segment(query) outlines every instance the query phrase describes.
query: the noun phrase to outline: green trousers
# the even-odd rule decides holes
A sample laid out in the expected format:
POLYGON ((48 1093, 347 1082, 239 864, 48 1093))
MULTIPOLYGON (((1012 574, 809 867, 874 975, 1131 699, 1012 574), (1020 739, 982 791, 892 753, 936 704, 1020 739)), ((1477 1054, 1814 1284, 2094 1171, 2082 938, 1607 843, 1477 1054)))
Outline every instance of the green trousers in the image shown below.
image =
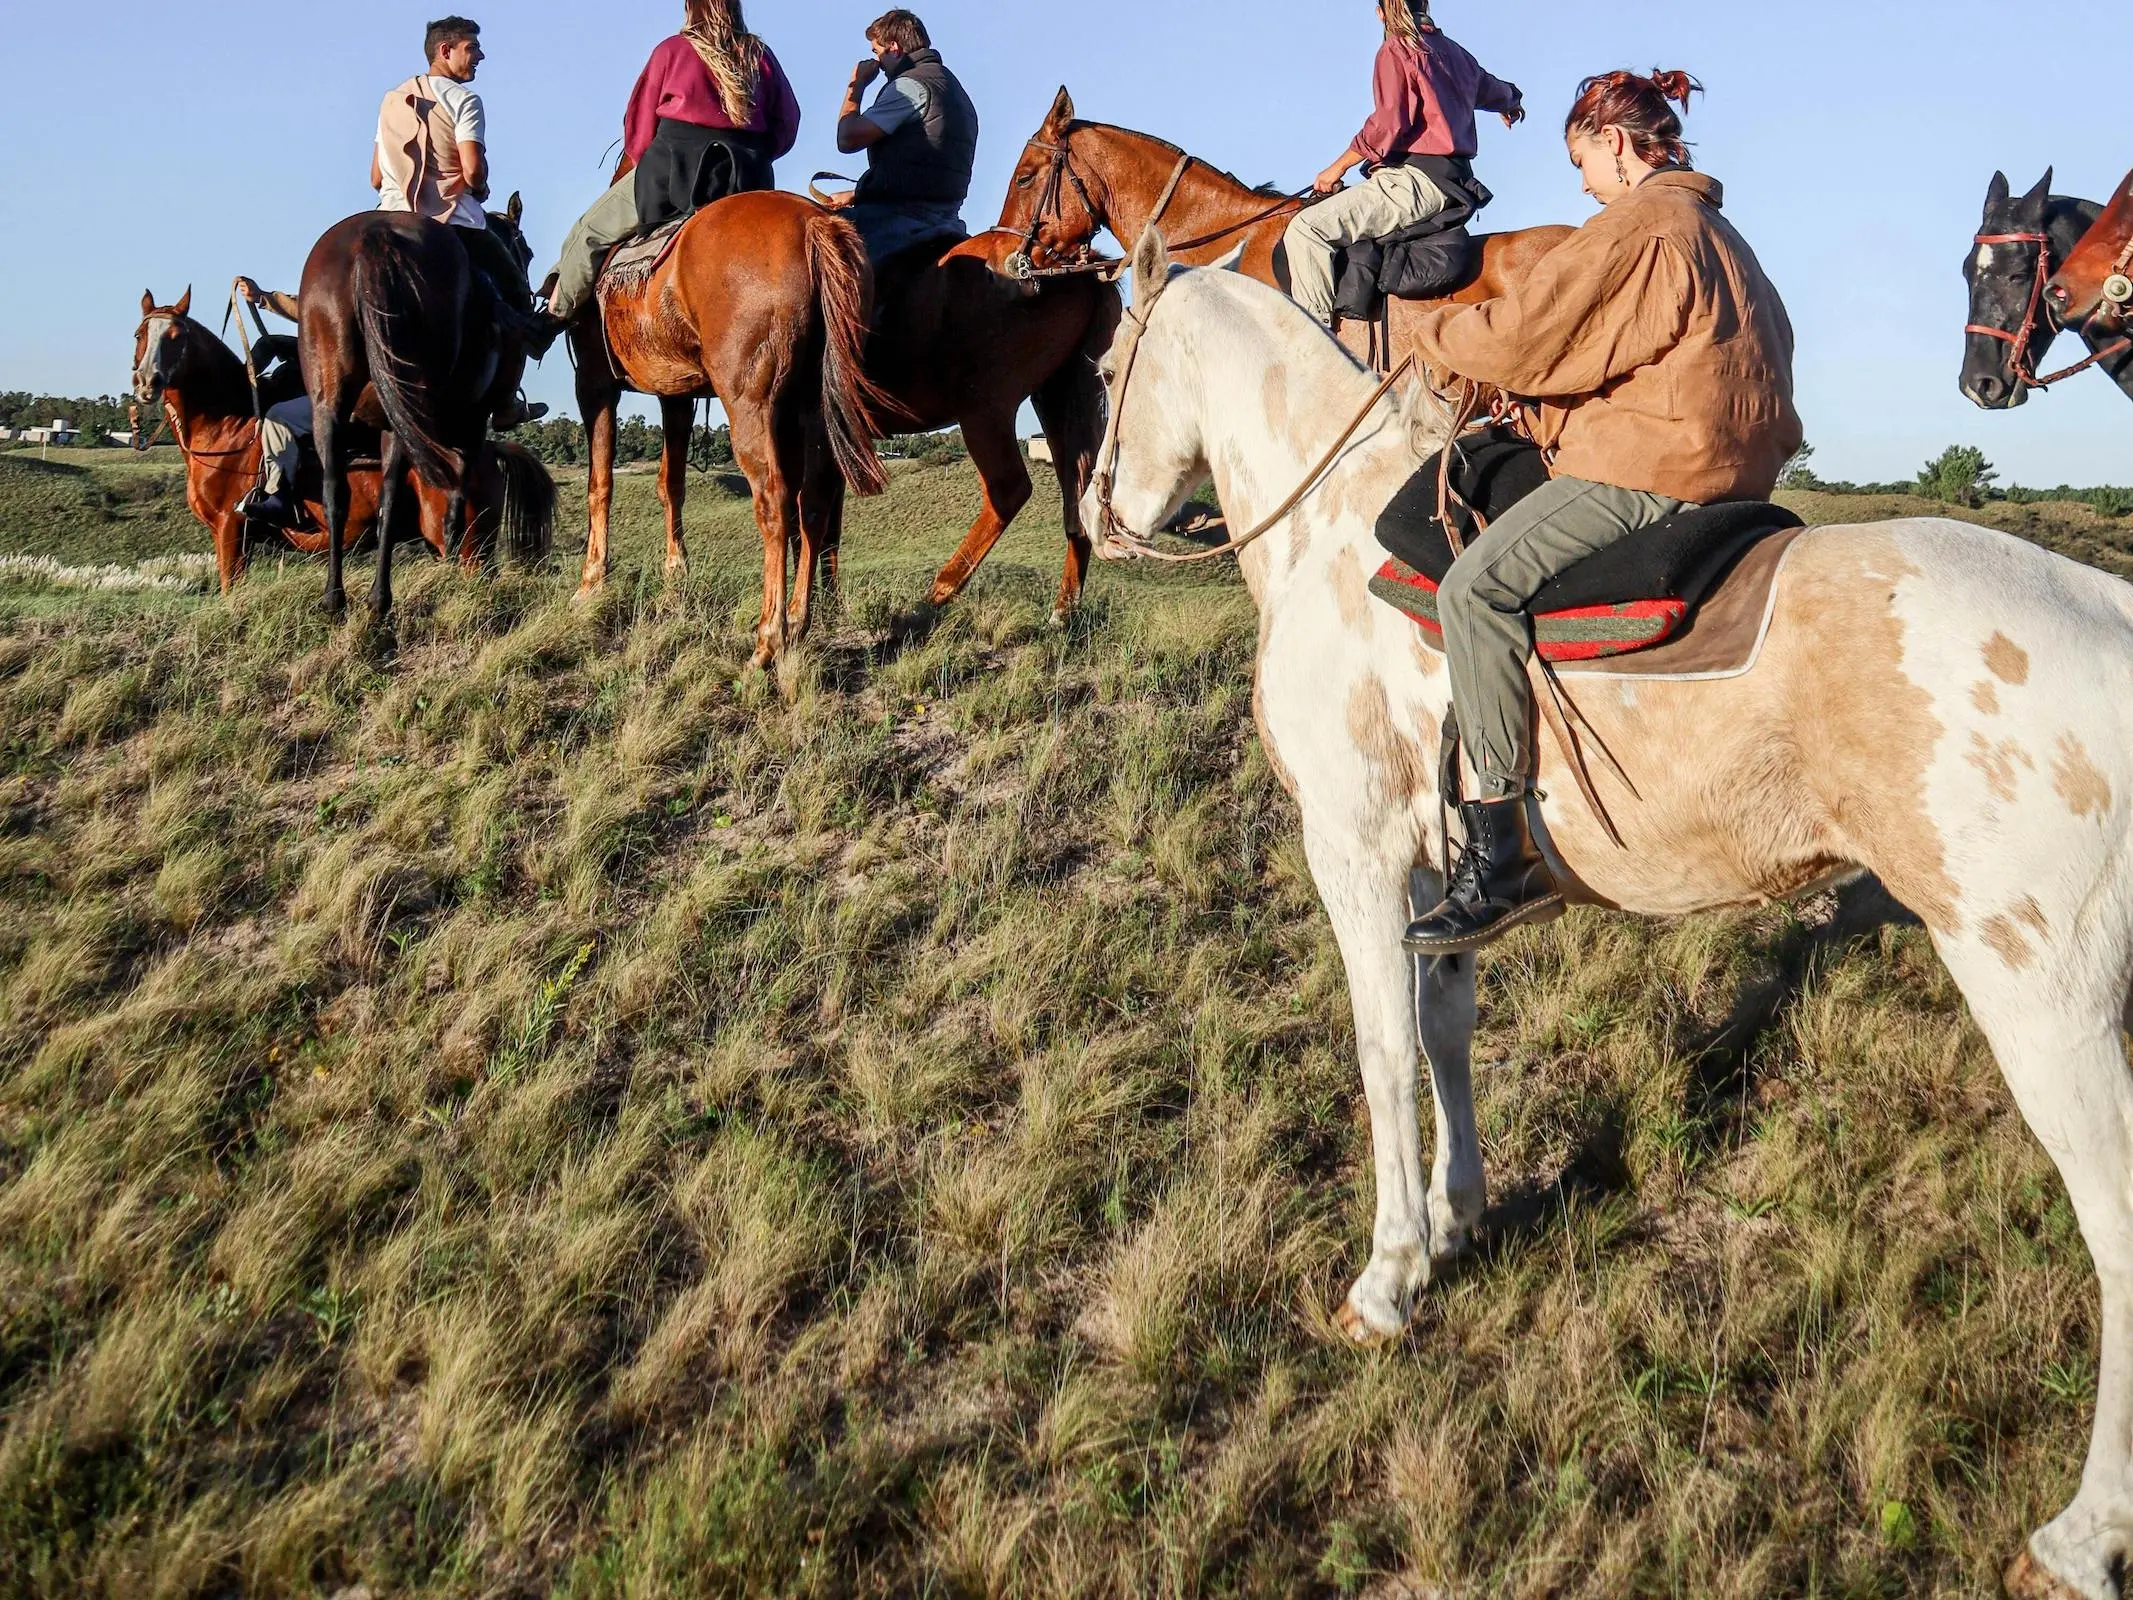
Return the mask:
POLYGON ((635 194, 635 172, 625 174, 587 210, 566 236, 555 271, 557 282, 547 304, 550 314, 566 321, 575 317, 590 301, 601 261, 612 247, 634 237, 640 229, 635 194))
POLYGON ((1660 495, 1558 477, 1515 506, 1470 543, 1448 572, 1438 595, 1457 719, 1486 801, 1515 797, 1530 787, 1534 771, 1531 732, 1532 702, 1528 669, 1535 645, 1528 605, 1549 580, 1631 534, 1692 507, 1660 495))

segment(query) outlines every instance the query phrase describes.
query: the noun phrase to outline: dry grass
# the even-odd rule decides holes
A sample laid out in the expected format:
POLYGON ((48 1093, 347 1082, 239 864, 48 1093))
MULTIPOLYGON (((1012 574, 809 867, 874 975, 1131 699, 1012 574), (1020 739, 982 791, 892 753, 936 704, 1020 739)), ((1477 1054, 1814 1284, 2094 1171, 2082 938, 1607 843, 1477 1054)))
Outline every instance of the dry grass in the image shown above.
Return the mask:
POLYGON ((845 615, 776 679, 746 672, 750 547, 737 505, 716 506, 685 592, 627 580, 596 610, 571 611, 559 578, 411 573, 396 648, 315 615, 317 573, 264 574, 229 604, 16 615, 0 644, 0 1593, 28 1595, 1002 1594, 1984 1595, 2024 1532, 2072 1490, 2094 1385, 2094 1296, 2069 1208, 1923 938, 1866 889, 1802 910, 1656 926, 1581 914, 1486 959, 1478 1093, 1494 1206, 1476 1260, 1426 1296, 1411 1338, 1374 1357, 1340 1347, 1327 1319, 1367 1246, 1370 1170, 1340 964, 1248 717, 1249 612, 1234 587, 1106 573, 1071 629, 1045 626, 1056 547, 1039 522, 930 639, 894 653, 878 629, 953 539, 939 525, 965 478, 914 476, 852 536, 845 615))

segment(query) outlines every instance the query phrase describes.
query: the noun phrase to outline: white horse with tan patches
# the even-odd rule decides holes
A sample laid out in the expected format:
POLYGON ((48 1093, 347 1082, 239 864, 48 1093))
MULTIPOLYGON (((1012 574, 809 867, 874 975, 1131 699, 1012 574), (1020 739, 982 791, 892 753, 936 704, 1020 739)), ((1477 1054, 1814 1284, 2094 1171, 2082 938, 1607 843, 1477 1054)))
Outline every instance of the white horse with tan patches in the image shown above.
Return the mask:
MULTIPOLYGON (((1656 669, 1565 674, 1587 746, 1613 755, 1590 763, 1591 800, 1567 769, 1564 735, 1537 740, 1547 846, 1574 900, 1658 916, 1763 903, 1863 866, 1920 915, 1991 1045, 2028 1123, 2059 1165, 2101 1278, 2102 1340, 2097 1419, 2079 1493, 2008 1572, 2015 1593, 2115 1599, 2133 1541, 2133 1097, 2122 1039, 2133 974, 2133 587, 2013 538, 1950 519, 1913 519, 1802 532, 1765 565, 1735 662, 1714 662, 1712 636, 1656 669)), ((1255 706, 1264 747, 1301 811, 1308 857, 1347 967, 1373 1135, 1377 1209, 1371 1257, 1340 1313, 1358 1343, 1398 1336, 1433 1268, 1465 1247, 1485 1205, 1468 1067, 1476 1009, 1472 958, 1418 966, 1400 948, 1414 869, 1439 870, 1432 757, 1450 698, 1445 664, 1408 620, 1368 595, 1377 514, 1442 439, 1442 423, 1381 399, 1302 507, 1239 556, 1261 618, 1255 706), (1417 1021, 1435 1085, 1436 1159, 1426 1178, 1418 1115, 1417 1021)), ((1231 527, 1254 527, 1309 475, 1369 397, 1373 381, 1281 294, 1233 272, 1175 270, 1153 234, 1134 253, 1134 313, 1107 362, 1113 416, 1083 517, 1113 558, 1153 535, 1210 476, 1231 527)))

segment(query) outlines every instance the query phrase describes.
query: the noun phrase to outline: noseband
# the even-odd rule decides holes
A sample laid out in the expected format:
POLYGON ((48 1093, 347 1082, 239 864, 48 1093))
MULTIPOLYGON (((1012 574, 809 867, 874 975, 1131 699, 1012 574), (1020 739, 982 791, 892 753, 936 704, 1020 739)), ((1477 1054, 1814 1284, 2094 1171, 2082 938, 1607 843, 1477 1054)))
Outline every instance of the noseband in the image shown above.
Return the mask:
POLYGON ((2041 377, 2036 373, 2031 349, 2040 327, 2046 283, 2051 274, 2050 238, 2042 231, 1977 235, 1972 243, 1981 248, 2002 245, 2035 245, 2037 254, 2029 300, 2021 325, 2015 332, 1975 323, 1966 324, 1965 333, 1991 338, 2011 346, 2007 363, 2023 389, 2043 390, 2133 347, 2133 337, 2120 338, 2073 365, 2041 377))

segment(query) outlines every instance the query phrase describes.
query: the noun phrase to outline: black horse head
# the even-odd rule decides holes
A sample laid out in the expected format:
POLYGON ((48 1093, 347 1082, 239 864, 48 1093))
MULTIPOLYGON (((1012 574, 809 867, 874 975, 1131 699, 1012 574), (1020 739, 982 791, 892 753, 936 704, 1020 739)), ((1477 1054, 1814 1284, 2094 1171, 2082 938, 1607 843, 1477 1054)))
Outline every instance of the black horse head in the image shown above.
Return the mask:
MULTIPOLYGON (((2003 410, 2024 404, 2036 382, 2038 365, 2062 329, 2043 287, 2098 217, 2101 209, 2095 202, 2050 194, 2053 173, 2048 170, 2034 189, 2017 198, 2004 174, 1994 174, 1979 229, 1963 271, 1970 290, 1970 324, 1961 379, 1961 391, 1982 409, 2003 410)), ((2133 394, 2133 355, 2121 350, 2099 363, 2129 394, 2133 394)), ((2109 345, 2108 334, 2082 335, 2093 351, 2109 345)))
POLYGON ((485 212, 489 231, 502 242, 524 269, 530 269, 533 261, 533 252, 522 231, 523 204, 521 195, 514 190, 504 210, 485 212))

